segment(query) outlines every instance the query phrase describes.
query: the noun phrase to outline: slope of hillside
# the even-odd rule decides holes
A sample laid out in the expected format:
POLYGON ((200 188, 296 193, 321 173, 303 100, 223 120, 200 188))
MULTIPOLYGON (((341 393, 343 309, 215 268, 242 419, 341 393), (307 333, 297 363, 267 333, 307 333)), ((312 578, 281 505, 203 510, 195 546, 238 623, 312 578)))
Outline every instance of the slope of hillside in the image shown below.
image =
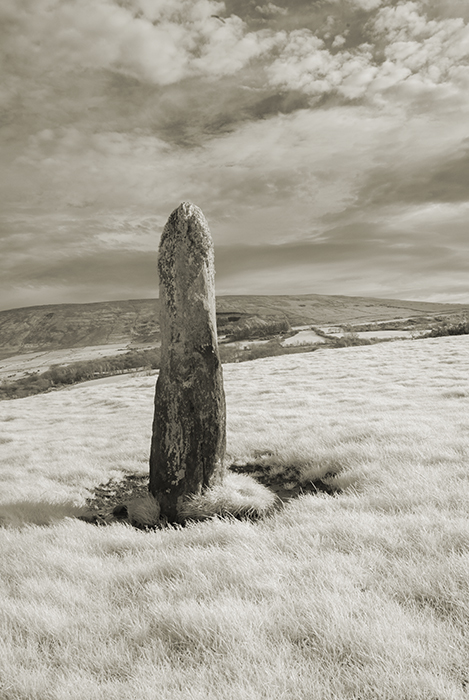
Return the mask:
POLYGON ((159 334, 158 311, 158 300, 138 300, 134 301, 101 302, 86 304, 60 304, 14 309, 0 312, 0 351, 3 356, 45 350, 102 345, 125 344, 133 341, 142 343, 155 341, 159 334))
MULTIPOLYGON (((0 357, 33 352, 116 344, 135 346, 156 343, 159 339, 159 299, 144 299, 80 304, 62 304, 31 307, 0 311, 0 357)), ((291 325, 316 324, 354 324, 410 317, 415 318, 439 315, 460 315, 469 313, 469 305, 445 304, 358 297, 332 296, 311 294, 298 296, 253 296, 245 295, 217 297, 217 319, 220 332, 227 332, 234 325, 252 316, 265 319, 287 318, 291 325)))
POLYGON ((316 325, 329 324, 355 324, 382 321, 398 318, 421 317, 438 315, 469 314, 469 305, 449 304, 363 297, 310 294, 297 296, 287 295, 252 296, 251 295, 223 296, 217 298, 217 312, 235 312, 263 317, 270 316, 282 316, 287 318, 292 325, 312 324, 316 325))

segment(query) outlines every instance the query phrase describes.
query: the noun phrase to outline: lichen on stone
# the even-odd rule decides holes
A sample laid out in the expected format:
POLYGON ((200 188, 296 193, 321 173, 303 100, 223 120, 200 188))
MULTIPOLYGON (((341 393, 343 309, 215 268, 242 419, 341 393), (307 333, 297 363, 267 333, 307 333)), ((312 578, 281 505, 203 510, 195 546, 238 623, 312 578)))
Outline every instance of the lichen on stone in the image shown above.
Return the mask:
POLYGON ((189 275, 193 269, 198 270, 205 264, 209 278, 213 283, 214 273, 214 256, 213 245, 209 228, 206 220, 200 208, 189 202, 183 202, 171 213, 165 226, 161 237, 158 261, 158 268, 160 283, 168 300, 171 310, 175 311, 175 268, 179 257, 183 252, 182 248, 186 248, 186 270, 189 275))

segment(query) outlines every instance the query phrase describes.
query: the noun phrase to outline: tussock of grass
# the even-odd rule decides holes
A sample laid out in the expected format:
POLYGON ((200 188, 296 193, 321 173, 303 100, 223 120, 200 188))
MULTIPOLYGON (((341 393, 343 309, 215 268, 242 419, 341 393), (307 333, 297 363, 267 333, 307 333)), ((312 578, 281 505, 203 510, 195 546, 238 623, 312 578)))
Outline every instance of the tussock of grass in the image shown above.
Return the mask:
POLYGON ((258 519, 272 512, 277 500, 274 493, 251 477, 245 474, 237 474, 228 472, 223 483, 206 490, 201 494, 190 497, 183 505, 180 516, 184 519, 202 520, 216 516, 232 516, 238 518, 258 519))
POLYGON ((160 509, 159 505, 155 499, 151 494, 147 493, 144 496, 130 500, 127 506, 128 517, 131 523, 132 524, 141 527, 154 527, 158 525, 160 521, 160 509))

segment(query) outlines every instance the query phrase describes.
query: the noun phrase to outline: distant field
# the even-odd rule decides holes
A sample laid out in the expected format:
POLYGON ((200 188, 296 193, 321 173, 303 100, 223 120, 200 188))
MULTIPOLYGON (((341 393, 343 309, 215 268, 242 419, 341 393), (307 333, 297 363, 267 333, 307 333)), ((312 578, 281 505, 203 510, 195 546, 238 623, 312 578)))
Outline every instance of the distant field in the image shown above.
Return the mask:
POLYGON ((121 523, 99 528, 76 519, 95 488, 111 479, 147 472, 155 376, 125 377, 117 383, 78 385, 55 392, 1 403, 0 423, 0 591, 0 697, 9 700, 99 700, 115 699, 158 700, 465 700, 468 696, 469 540, 469 335, 405 341, 270 358, 224 366, 228 419, 228 463, 255 466, 275 476, 305 484, 319 477, 329 478, 343 492, 333 497, 306 495, 291 500, 276 514, 258 523, 219 519, 182 528, 142 532, 121 523))
MULTIPOLYGON (((94 360, 113 357, 118 354, 126 352, 130 348, 117 344, 43 351, 10 356, 0 360, 0 381, 15 381, 29 373, 36 374, 43 372, 55 365, 66 366, 74 362, 94 360)), ((283 340, 280 339, 281 345, 285 347, 301 345, 324 344, 325 339, 312 330, 306 330, 302 325, 297 331, 290 334, 283 340)), ((404 330, 379 330, 359 332, 355 333, 358 338, 371 339, 375 338, 386 339, 417 337, 419 333, 414 331, 404 330)), ((254 347, 268 343, 269 339, 258 339, 256 340, 235 341, 224 345, 236 348, 254 347)), ((347 333, 343 330, 331 332, 331 336, 340 337, 347 333)), ((160 342, 152 344, 150 347, 160 347, 160 342)))
POLYGON ((315 343, 324 344, 326 340, 311 329, 302 329, 297 331, 298 332, 282 341, 282 345, 285 346, 300 345, 308 343, 315 343))
POLYGON ((37 352, 11 356, 0 360, 0 380, 14 380, 24 376, 27 372, 34 373, 42 372, 56 364, 67 365, 71 363, 86 360, 93 360, 113 356, 127 349, 120 344, 107 345, 91 346, 79 348, 70 348, 55 350, 37 352))
MULTIPOLYGON (((380 329, 373 331, 356 331, 356 337, 364 339, 371 339, 375 338, 393 340, 391 339, 416 338, 425 334, 429 329, 421 330, 381 330, 380 329)), ((337 337, 340 337, 344 335, 344 331, 338 331, 331 334, 337 337)))

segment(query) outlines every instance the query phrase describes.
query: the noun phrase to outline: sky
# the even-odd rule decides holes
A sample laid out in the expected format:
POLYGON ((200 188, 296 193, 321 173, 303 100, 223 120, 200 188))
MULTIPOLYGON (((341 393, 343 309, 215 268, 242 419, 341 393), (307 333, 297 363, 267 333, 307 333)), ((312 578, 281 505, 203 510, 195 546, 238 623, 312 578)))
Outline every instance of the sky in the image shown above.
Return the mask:
POLYGON ((168 216, 183 201, 192 201, 203 210, 214 239, 217 294, 340 294, 469 304, 469 0, 209 0, 2 0, 0 11, 0 308, 152 297, 158 296, 157 253, 160 236, 168 216))

